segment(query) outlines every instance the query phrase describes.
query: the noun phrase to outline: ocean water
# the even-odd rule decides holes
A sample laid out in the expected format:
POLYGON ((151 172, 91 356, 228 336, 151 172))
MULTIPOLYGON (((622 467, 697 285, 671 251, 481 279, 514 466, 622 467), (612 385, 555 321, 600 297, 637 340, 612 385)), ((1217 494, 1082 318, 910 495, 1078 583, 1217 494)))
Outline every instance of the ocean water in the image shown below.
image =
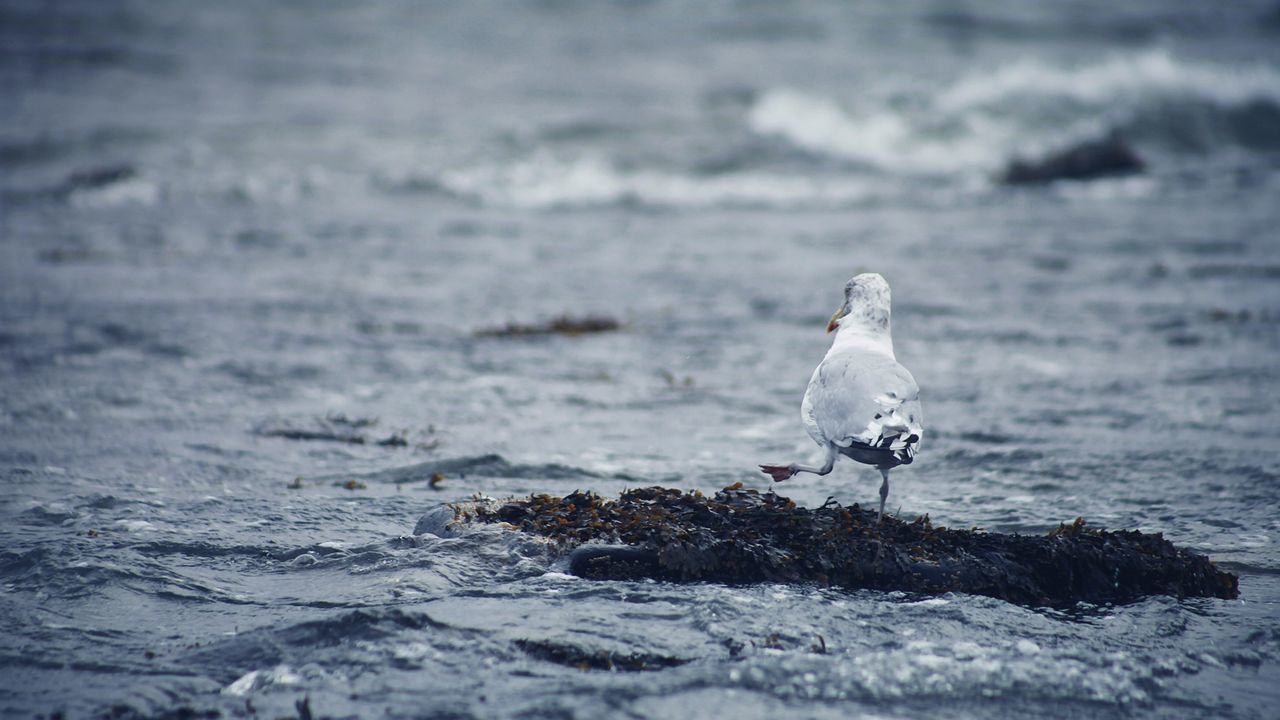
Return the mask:
MULTIPOLYGON (((1280 8, 1273 2, 815 2, 787 8, 759 2, 299 3, 14 2, 0 3, 0 708, 4 717, 297 716, 304 697, 315 717, 1270 718, 1280 697, 1280 8), (448 501, 579 489, 768 487, 755 465, 817 456, 798 419, 799 397, 829 340, 822 331, 849 275, 878 271, 893 285, 896 353, 922 386, 927 432, 915 464, 894 472, 890 509, 950 526, 1039 534, 1081 515, 1092 525, 1159 532, 1241 574, 1239 601, 1151 598, 1131 605, 1048 612, 962 595, 930 598, 805 586, 585 582, 565 575, 563 560, 541 544, 489 527, 449 539, 413 532, 419 518, 448 501), (1117 133, 1147 162, 1142 175, 1012 189, 995 180, 1005 165, 1117 133), (577 337, 477 337, 477 331, 564 315, 616 317, 620 331, 577 337), (662 669, 583 667, 574 659, 612 654, 662 669), (301 431, 364 439, 363 443, 282 438, 301 431)), ((876 471, 844 462, 828 477, 802 476, 779 489, 802 504, 874 502, 876 471)))

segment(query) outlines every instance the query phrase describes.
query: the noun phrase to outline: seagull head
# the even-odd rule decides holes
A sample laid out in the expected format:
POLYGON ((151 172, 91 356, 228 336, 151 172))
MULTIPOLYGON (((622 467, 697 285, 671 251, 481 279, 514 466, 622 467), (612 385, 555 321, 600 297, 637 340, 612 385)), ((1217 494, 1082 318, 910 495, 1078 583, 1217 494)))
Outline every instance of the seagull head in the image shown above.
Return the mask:
POLYGON ((833 314, 827 327, 827 332, 833 332, 839 328, 852 326, 863 332, 874 333, 888 333, 890 326, 890 287, 882 276, 876 273, 862 273, 851 278, 846 284, 844 289, 845 299, 843 305, 833 314))

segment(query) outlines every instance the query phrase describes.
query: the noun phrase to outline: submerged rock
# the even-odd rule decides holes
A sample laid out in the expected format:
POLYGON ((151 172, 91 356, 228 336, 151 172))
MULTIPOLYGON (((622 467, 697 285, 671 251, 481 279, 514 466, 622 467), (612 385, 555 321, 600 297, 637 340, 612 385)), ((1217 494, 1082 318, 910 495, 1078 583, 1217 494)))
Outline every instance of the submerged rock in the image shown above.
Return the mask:
POLYGON ((540 495, 500 502, 472 502, 453 505, 454 523, 508 523, 517 530, 545 538, 570 553, 570 573, 589 579, 653 579, 677 582, 813 582, 840 587, 935 594, 958 592, 989 596, 1028 606, 1065 606, 1080 602, 1099 604, 1130 602, 1149 595, 1237 598, 1237 576, 1218 570, 1206 557, 1178 548, 1158 534, 1088 529, 1080 518, 1042 537, 937 528, 925 517, 908 522, 887 517, 877 524, 875 512, 829 503, 809 510, 780 495, 743 489, 739 483, 706 498, 702 493, 654 487, 626 491, 615 501, 582 491, 563 497, 540 495))
POLYGON ((1086 141, 1036 160, 1026 160, 1016 159, 1009 163, 1000 180, 1006 184, 1041 184, 1063 179, 1084 180, 1140 173, 1145 169, 1145 163, 1129 144, 1117 136, 1112 135, 1102 139, 1086 141))

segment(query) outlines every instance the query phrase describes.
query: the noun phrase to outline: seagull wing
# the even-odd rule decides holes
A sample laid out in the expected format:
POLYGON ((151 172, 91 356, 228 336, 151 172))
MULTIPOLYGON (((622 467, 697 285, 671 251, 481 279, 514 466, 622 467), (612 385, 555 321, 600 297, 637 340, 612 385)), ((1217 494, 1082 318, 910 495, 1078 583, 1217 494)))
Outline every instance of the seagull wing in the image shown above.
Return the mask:
POLYGON ((909 372, 891 357, 857 352, 829 354, 815 370, 802 403, 802 419, 808 433, 821 446, 831 442, 839 447, 862 446, 893 451, 901 462, 910 462, 923 434, 923 418, 918 386, 909 372))

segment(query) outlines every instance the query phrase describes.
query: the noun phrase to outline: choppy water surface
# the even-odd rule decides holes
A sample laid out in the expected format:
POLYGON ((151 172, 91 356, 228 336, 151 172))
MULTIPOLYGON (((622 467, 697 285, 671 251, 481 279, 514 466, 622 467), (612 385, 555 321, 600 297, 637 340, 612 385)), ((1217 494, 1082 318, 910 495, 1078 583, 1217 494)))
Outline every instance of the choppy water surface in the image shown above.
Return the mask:
MULTIPOLYGON (((0 13, 0 539, 0 708, 5 716, 200 713, 285 716, 305 694, 316 715, 460 717, 1270 717, 1280 697, 1280 409, 1280 19, 1275 3, 1080 2, 1040 7, 1021 2, 808 4, 786 10, 756 3, 298 4, 6 3, 0 13), (1039 612, 967 595, 927 599, 806 587, 596 583, 572 579, 542 547, 493 529, 451 539, 412 533, 418 517, 439 503, 471 497, 662 484, 711 491, 737 481, 766 486, 754 464, 813 455, 797 407, 843 281, 857 270, 879 270, 894 286, 897 354, 923 387, 929 431, 917 463, 896 473, 890 505, 943 524, 1040 533, 1080 514, 1096 525, 1161 532, 1241 573, 1240 601, 1150 599, 1130 606, 1039 612), (1011 190, 992 181, 1005 162, 1119 132, 1149 163, 1140 177, 1011 190), (623 331, 575 338, 476 338, 477 330, 568 313, 614 315, 623 331), (365 444, 286 439, 278 429, 363 435, 365 444)), ((848 464, 784 488, 801 503, 873 501, 876 473, 848 464)))

